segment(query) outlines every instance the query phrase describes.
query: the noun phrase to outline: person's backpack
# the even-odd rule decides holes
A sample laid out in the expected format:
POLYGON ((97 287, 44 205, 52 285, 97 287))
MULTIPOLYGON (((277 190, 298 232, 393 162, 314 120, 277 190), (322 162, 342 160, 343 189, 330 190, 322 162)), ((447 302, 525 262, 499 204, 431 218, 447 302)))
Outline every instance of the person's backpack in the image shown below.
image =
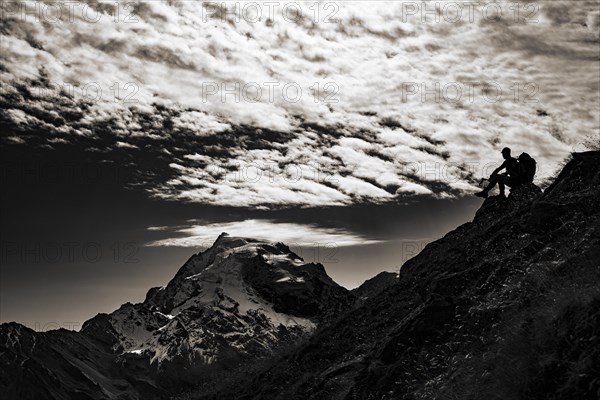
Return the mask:
POLYGON ((523 183, 532 183, 536 172, 536 161, 527 153, 523 153, 518 157, 520 174, 520 178, 523 183))

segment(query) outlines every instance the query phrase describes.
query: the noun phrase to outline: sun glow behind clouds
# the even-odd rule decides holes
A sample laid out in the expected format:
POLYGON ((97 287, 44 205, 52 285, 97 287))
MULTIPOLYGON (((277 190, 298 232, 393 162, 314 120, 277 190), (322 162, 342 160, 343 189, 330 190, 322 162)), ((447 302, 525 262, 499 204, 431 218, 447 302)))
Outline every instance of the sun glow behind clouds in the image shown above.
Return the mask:
MULTIPOLYGON (((342 229, 321 228, 315 225, 292 223, 284 223, 258 219, 248 219, 250 220, 222 223, 214 223, 199 225, 192 225, 185 227, 178 227, 174 229, 175 237, 162 239, 148 243, 147 246, 156 247, 160 246, 167 247, 186 247, 205 248, 210 247, 218 236, 225 231, 235 236, 253 238, 274 242, 282 242, 292 247, 330 246, 341 247, 373 244, 380 242, 342 229)), ((155 231, 168 231, 169 227, 149 227, 148 230, 155 231)))

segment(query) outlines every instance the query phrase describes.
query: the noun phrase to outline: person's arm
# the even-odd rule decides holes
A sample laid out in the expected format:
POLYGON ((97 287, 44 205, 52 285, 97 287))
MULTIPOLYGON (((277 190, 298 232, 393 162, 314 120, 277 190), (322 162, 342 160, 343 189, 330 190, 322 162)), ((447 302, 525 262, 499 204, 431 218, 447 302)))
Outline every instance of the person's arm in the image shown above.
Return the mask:
POLYGON ((506 168, 506 161, 504 161, 501 166, 494 170, 491 175, 492 177, 498 174, 502 169, 506 168))

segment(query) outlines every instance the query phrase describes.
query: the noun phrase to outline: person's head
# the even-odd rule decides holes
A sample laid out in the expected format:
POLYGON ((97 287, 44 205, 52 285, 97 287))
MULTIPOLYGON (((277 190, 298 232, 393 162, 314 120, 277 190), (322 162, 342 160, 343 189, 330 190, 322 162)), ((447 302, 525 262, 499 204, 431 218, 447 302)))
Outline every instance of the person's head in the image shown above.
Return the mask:
POLYGON ((504 159, 506 159, 510 158, 511 154, 511 152, 510 148, 506 147, 502 150, 502 155, 504 159))

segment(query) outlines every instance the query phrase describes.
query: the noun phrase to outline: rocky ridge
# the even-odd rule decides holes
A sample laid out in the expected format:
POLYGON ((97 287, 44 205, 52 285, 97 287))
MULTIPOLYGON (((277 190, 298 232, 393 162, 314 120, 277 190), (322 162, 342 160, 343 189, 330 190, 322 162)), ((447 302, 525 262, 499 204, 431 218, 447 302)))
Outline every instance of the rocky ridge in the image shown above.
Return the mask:
POLYGON ((600 224, 600 152, 575 153, 551 186, 542 192, 532 184, 513 189, 508 198, 492 197, 485 201, 474 219, 426 246, 423 251, 402 266, 398 282, 332 323, 318 330, 309 341, 252 376, 238 382, 235 393, 223 388, 207 393, 191 393, 189 399, 300 400, 340 400, 461 399, 468 400, 567 399, 594 400, 600 397, 600 224))

